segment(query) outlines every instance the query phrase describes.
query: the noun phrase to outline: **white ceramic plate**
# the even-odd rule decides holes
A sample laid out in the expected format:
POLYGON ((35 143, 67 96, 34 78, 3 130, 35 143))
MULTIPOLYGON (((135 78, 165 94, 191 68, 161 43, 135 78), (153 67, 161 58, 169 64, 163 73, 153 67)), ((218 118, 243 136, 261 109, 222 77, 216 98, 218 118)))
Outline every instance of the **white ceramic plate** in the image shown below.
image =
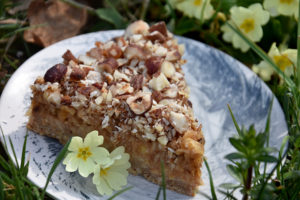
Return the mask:
MULTIPOLYGON (((269 89, 253 72, 231 57, 215 49, 196 41, 185 38, 179 37, 179 42, 185 44, 186 50, 184 57, 188 62, 184 67, 185 77, 191 89, 191 99, 196 116, 202 124, 206 142, 205 147, 205 156, 207 157, 214 179, 216 187, 222 183, 233 181, 226 169, 225 155, 233 151, 228 141, 229 137, 236 133, 226 105, 230 104, 239 124, 243 124, 247 127, 254 123, 257 130, 263 130, 267 115, 267 111, 273 94, 269 89)), ((38 75, 43 75, 46 70, 62 60, 61 56, 68 48, 77 56, 84 53, 94 46, 94 41, 106 41, 113 37, 121 35, 123 31, 104 31, 77 36, 57 43, 40 51, 29 59, 16 71, 7 84, 2 94, 0 104, 0 123, 6 137, 10 136, 15 146, 18 159, 20 162, 23 141, 26 133, 26 123, 28 119, 25 114, 30 104, 31 91, 30 86, 38 75)), ((41 136, 33 132, 29 132, 27 151, 26 155, 30 160, 28 178, 39 187, 43 187, 50 169, 58 153, 62 147, 56 140, 41 136)), ((54 174, 47 190, 49 194, 58 199, 108 199, 98 195, 95 187, 92 183, 91 178, 85 179, 80 177, 78 173, 67 173, 61 163, 54 174)), ((128 179, 129 184, 135 187, 123 194, 116 199, 154 199, 157 192, 158 186, 147 181, 141 177, 130 175, 128 179)), ((279 148, 282 139, 287 133, 287 128, 283 112, 275 98, 271 119, 271 135, 270 145, 279 148)), ((203 175, 204 185, 198 189, 202 192, 209 193, 210 189, 207 171, 203 166, 203 175)), ((167 199, 194 199, 168 190, 167 199)), ((202 199, 201 194, 193 198, 202 199)), ((8 153, 12 155, 11 148, 8 153)))

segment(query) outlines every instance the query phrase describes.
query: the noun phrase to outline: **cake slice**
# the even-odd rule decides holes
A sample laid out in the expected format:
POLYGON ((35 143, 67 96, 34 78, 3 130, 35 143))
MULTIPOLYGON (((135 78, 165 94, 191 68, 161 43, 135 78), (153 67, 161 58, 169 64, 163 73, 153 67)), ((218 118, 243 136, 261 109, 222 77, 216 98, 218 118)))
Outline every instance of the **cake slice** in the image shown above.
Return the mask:
POLYGON ((167 29, 164 22, 160 22, 151 26, 142 21, 137 21, 128 26, 123 36, 118 37, 104 43, 96 42, 95 47, 77 58, 68 50, 63 56, 64 62, 51 67, 43 77, 38 77, 32 86, 33 97, 29 113, 28 129, 40 134, 58 139, 63 145, 73 136, 79 136, 83 137, 92 130, 98 130, 100 134, 104 136, 104 146, 110 150, 123 145, 130 156, 131 167, 130 172, 135 175, 140 175, 159 185, 161 181, 161 161, 164 161, 167 188, 189 195, 194 195, 201 182, 201 169, 204 151, 204 140, 200 125, 194 117, 191 103, 189 99, 189 89, 186 83, 181 67, 186 62, 182 58, 184 49, 167 29))

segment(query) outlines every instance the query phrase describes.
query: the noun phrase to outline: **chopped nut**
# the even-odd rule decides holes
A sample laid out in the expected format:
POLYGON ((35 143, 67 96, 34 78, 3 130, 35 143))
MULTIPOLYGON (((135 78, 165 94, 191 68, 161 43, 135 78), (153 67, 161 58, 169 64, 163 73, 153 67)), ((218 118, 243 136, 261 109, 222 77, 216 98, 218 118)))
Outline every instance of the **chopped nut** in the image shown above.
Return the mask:
POLYGON ((139 20, 129 25, 125 31, 125 38, 127 38, 131 36, 132 35, 137 34, 141 34, 147 32, 149 28, 149 25, 145 22, 141 20, 139 20))
POLYGON ((76 81, 84 79, 86 75, 85 71, 83 69, 76 67, 75 66, 72 70, 71 75, 70 73, 70 77, 71 79, 76 81))
POLYGON ((135 90, 139 90, 142 89, 143 85, 143 80, 144 76, 140 74, 132 76, 132 78, 130 82, 130 84, 135 90))
POLYGON ((151 75, 155 73, 160 69, 162 61, 162 58, 160 57, 152 57, 148 58, 145 62, 145 66, 146 64, 148 74, 151 75))
POLYGON ((95 101, 96 104, 99 105, 102 103, 103 99, 103 98, 104 97, 100 96, 96 98, 95 101))
POLYGON ((66 95, 62 97, 61 98, 61 104, 64 105, 71 105, 72 101, 70 97, 71 96, 66 95))
POLYGON ((92 85, 101 91, 101 90, 103 86, 104 85, 97 82, 93 84, 92 85))
POLYGON ((165 92, 164 90, 163 96, 165 97, 172 98, 176 98, 178 93, 178 89, 176 85, 174 84, 172 84, 165 92))
POLYGON ((165 74, 166 77, 171 78, 174 74, 176 71, 173 64, 171 62, 165 61, 162 63, 161 71, 165 74))
POLYGON ((82 64, 89 65, 90 66, 94 64, 97 60, 89 56, 85 55, 80 55, 78 59, 80 59, 78 60, 84 63, 82 64))
POLYGON ((159 137, 158 136, 157 140, 160 144, 165 146, 168 142, 168 138, 164 135, 159 137))
POLYGON ((159 91, 155 91, 155 89, 152 93, 152 97, 156 102, 160 102, 163 98, 162 93, 159 91))
POLYGON ((165 22, 161 21, 163 22, 159 22, 153 25, 149 28, 149 32, 159 31, 157 32, 159 32, 166 37, 168 37, 168 33, 167 28, 165 22))
POLYGON ((110 89, 113 95, 113 96, 126 94, 130 93, 129 94, 133 92, 133 88, 131 87, 129 83, 121 82, 122 83, 118 83, 115 85, 111 86, 111 88, 110 89))
POLYGON ((180 54, 181 54, 182 57, 183 55, 185 50, 185 46, 183 44, 179 44, 181 45, 178 45, 178 49, 180 54))
POLYGON ((167 87, 171 84, 169 82, 163 73, 159 73, 161 74, 157 77, 153 77, 149 82, 149 86, 153 89, 157 91, 160 91, 166 87, 167 87))
POLYGON ((116 60, 113 58, 109 58, 103 61, 104 62, 99 63, 97 67, 98 67, 98 69, 105 71, 111 74, 115 71, 114 70, 118 68, 118 64, 116 60))
POLYGON ((166 56, 166 55, 168 52, 169 51, 165 48, 161 46, 158 46, 156 50, 155 49, 155 54, 158 56, 166 56))
POLYGON ((93 71, 89 71, 87 74, 86 78, 86 82, 90 84, 95 84, 93 83, 101 82, 101 74, 99 72, 93 71))
POLYGON ((88 53, 87 51, 87 56, 97 59, 98 61, 102 61, 104 58, 103 54, 103 50, 99 48, 92 48, 88 53))
POLYGON ((122 58, 123 53, 120 47, 116 45, 112 45, 109 49, 105 51, 105 53, 107 57, 112 57, 116 59, 120 58, 121 56, 122 58))
POLYGON ((160 43, 166 42, 165 41, 166 39, 164 35, 157 31, 155 31, 151 33, 146 36, 146 38, 150 40, 154 43, 156 41, 160 43))
POLYGON ((170 52, 167 52, 165 60, 166 59, 168 61, 176 61, 181 59, 181 55, 178 50, 174 50, 170 52))
POLYGON ((126 74, 122 73, 121 73, 117 70, 116 69, 113 75, 115 81, 121 80, 125 80, 125 81, 129 82, 130 80, 126 74))
POLYGON ((63 78, 67 71, 67 66, 63 64, 57 64, 55 65, 49 69, 47 71, 44 76, 44 77, 45 82, 52 82, 50 83, 58 82, 63 79, 63 78))
POLYGON ((95 88, 88 86, 86 87, 80 87, 78 90, 78 92, 86 96, 90 95, 90 94, 95 88))
POLYGON ((70 60, 72 60, 76 63, 79 64, 80 62, 72 53, 70 50, 68 50, 63 54, 62 58, 64 59, 64 64, 68 64, 70 60))
POLYGON ((124 56, 128 59, 137 58, 143 60, 141 59, 145 59, 146 55, 146 54, 143 48, 137 45, 130 45, 125 49, 124 54, 124 56))
POLYGON ((189 129, 190 127, 188 122, 186 116, 180 113, 178 113, 171 111, 170 116, 170 122, 175 129, 177 131, 182 134, 183 133, 189 129))
POLYGON ((147 93, 139 92, 134 96, 130 96, 132 97, 127 98, 126 102, 129 106, 132 111, 137 115, 140 115, 146 112, 151 109, 152 103, 152 98, 151 93, 147 93))
POLYGON ((125 39, 123 38, 125 37, 120 36, 122 37, 117 37, 113 38, 113 39, 117 44, 119 47, 122 47, 126 45, 127 43, 125 39))

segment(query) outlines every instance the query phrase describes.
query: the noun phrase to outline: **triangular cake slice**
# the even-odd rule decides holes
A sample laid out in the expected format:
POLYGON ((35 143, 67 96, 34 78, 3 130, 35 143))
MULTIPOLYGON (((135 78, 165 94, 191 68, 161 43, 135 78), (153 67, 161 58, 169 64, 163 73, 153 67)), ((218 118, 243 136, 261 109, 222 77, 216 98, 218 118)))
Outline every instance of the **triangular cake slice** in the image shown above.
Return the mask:
POLYGON ((63 56, 64 62, 51 67, 43 77, 38 77, 32 86, 33 96, 29 116, 28 129, 44 135, 58 139, 62 143, 66 143, 70 137, 75 136, 83 137, 92 130, 98 130, 104 137, 104 145, 110 150, 122 145, 130 155, 131 173, 144 176, 148 180, 158 184, 161 182, 161 159, 164 163, 167 188, 189 195, 194 195, 197 188, 201 183, 201 168, 204 151, 204 140, 200 125, 194 117, 191 103, 189 99, 189 90, 181 66, 186 62, 182 58, 184 49, 167 29, 164 22, 160 22, 151 26, 142 21, 137 21, 128 26, 124 35, 104 43, 96 42, 95 47, 77 58, 68 50, 63 56))

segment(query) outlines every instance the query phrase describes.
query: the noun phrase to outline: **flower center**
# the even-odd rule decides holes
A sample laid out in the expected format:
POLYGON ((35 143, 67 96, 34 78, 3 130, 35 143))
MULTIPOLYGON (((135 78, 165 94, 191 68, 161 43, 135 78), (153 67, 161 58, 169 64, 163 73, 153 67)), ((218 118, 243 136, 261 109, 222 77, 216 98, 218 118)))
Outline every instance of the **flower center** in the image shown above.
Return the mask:
POLYGON ((285 55, 278 55, 273 57, 275 62, 279 68, 283 71, 287 68, 285 67, 288 67, 292 65, 292 63, 289 58, 285 55))
POLYGON ((203 0, 194 0, 194 5, 199 6, 201 5, 202 1, 203 0))
POLYGON ((100 176, 106 176, 108 171, 109 171, 110 167, 103 169, 102 167, 100 171, 100 176))
POLYGON ((250 18, 251 19, 245 19, 241 25, 240 24, 240 28, 244 30, 245 33, 249 33, 250 31, 254 30, 254 19, 250 18))
POLYGON ((87 161, 85 160, 93 154, 91 153, 89 147, 85 147, 83 148, 79 148, 79 150, 77 156, 79 158, 83 159, 85 161, 87 161))
POLYGON ((287 4, 291 4, 294 0, 280 0, 280 3, 287 4))

